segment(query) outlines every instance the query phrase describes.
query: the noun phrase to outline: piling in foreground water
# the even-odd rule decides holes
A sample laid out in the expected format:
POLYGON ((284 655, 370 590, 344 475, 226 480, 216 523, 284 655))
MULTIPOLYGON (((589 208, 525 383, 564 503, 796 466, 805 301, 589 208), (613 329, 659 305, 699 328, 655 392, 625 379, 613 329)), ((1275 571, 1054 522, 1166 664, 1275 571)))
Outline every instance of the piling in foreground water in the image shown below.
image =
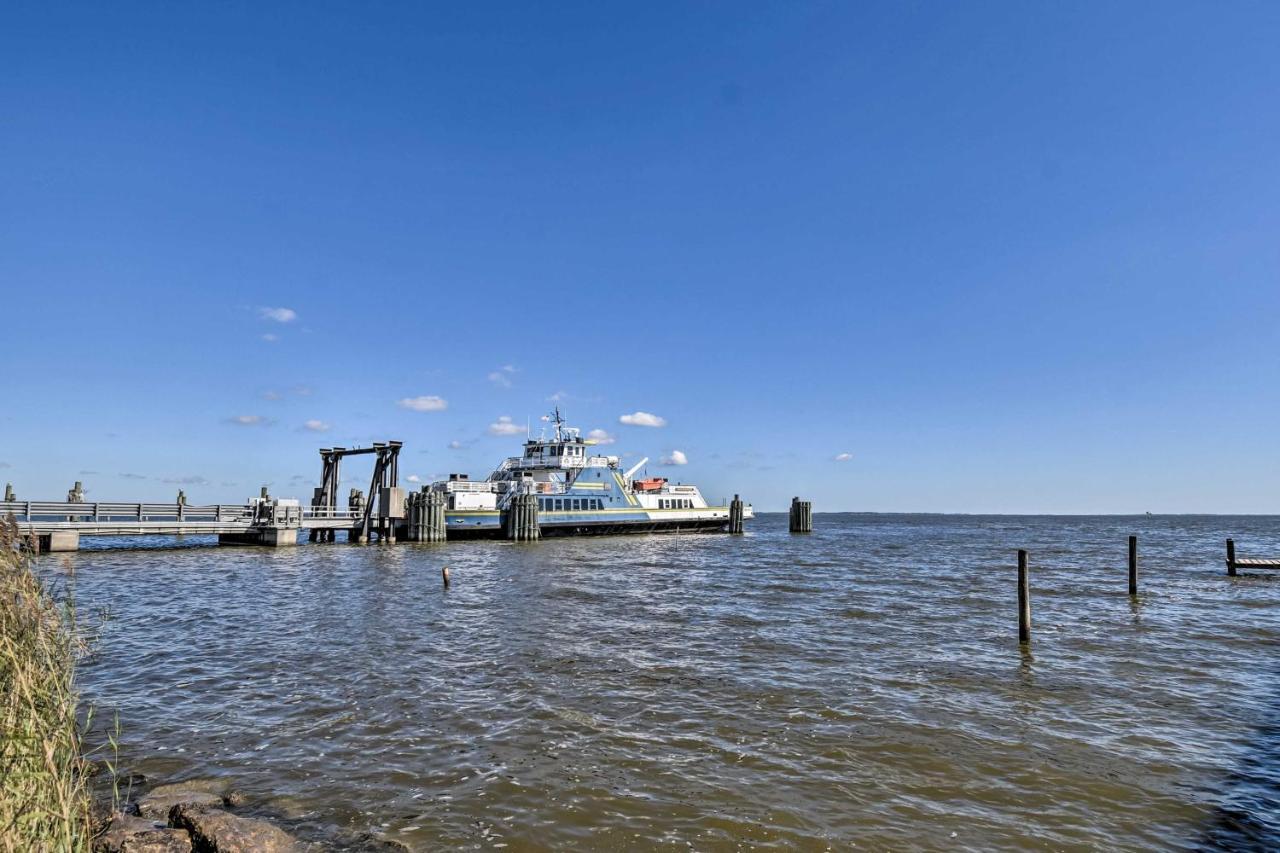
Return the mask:
POLYGON ((1234 577, 1237 573, 1236 569, 1235 546, 1232 537, 1226 540, 1226 553, 1227 575, 1234 577))
POLYGON ((442 568, 442 576, 443 586, 447 589, 450 585, 450 572, 449 567, 446 566, 442 568))
POLYGON ((812 532, 812 503, 808 501, 803 501, 797 497, 793 497, 790 511, 789 530, 793 533, 807 533, 812 532))
POLYGON ((1018 607, 1019 629, 1019 642, 1024 644, 1030 642, 1031 622, 1028 570, 1028 555, 1026 550, 1018 549, 1018 607))
POLYGON ((1137 571, 1137 536, 1131 535, 1128 539, 1128 591, 1130 596, 1136 596, 1138 592, 1137 571))

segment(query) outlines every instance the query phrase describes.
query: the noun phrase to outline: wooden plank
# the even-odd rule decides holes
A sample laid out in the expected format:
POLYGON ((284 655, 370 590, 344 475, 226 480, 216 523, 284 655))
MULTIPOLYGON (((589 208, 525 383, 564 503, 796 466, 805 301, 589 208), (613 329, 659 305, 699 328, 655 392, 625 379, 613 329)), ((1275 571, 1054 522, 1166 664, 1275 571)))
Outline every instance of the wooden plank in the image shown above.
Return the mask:
POLYGON ((1237 558, 1233 561, 1237 567, 1268 568, 1280 569, 1280 558, 1237 558))

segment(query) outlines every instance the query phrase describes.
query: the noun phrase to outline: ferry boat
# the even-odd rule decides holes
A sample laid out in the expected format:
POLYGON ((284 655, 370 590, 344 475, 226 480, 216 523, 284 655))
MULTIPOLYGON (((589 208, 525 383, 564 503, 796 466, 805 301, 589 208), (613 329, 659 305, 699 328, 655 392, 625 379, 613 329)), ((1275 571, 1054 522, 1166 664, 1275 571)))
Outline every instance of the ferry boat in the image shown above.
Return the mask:
MULTIPOLYGON (((665 477, 633 478, 648 461, 647 457, 624 471, 619 456, 593 453, 594 440, 584 439, 577 428, 566 426, 558 408, 546 419, 553 427, 552 435, 527 439, 521 455, 509 457, 484 480, 471 480, 466 474, 450 474, 447 480, 432 483, 430 489, 446 495, 445 515, 448 539, 473 537, 494 538, 502 535, 501 515, 516 494, 537 494, 539 524, 543 536, 665 532, 723 532, 729 521, 729 505, 710 505, 695 485, 672 483, 665 477)), ((743 505, 743 519, 753 518, 752 507, 743 505)))

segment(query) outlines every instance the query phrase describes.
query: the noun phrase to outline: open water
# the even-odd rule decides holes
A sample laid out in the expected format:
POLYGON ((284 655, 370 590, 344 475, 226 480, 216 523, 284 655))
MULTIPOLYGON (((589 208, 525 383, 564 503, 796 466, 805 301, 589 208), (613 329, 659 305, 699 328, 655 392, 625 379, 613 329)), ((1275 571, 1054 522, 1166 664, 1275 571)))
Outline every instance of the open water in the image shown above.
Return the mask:
POLYGON ((550 540, 531 545, 477 542, 389 546, 307 545, 286 549, 238 548, 120 549, 121 539, 42 564, 73 579, 82 609, 109 609, 99 653, 81 669, 82 686, 102 720, 119 713, 125 767, 165 780, 223 775, 251 796, 254 809, 281 816, 305 836, 332 826, 373 832, 413 848, 606 849, 1275 849, 1280 846, 1280 573, 1225 577, 1223 539, 1234 535, 1240 556, 1280 554, 1280 517, 1009 517, 818 514, 813 535, 790 536, 784 515, 762 515, 745 536, 675 535, 550 540), (1023 651, 1016 638, 1015 550, 1031 550, 1034 641, 1023 651), (1126 594, 1126 538, 1140 535, 1141 595, 1126 594), (452 588, 442 589, 440 568, 451 566, 452 588))

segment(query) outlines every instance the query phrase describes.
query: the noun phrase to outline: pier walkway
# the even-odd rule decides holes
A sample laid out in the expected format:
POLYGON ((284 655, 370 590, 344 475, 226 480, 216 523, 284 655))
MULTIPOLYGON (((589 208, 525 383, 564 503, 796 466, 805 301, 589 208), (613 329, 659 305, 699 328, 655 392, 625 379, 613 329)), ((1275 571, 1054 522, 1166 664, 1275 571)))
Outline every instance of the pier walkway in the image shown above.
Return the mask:
POLYGON ((36 537, 43 551, 72 551, 78 549, 80 536, 175 535, 217 534, 224 543, 295 545, 299 529, 318 530, 351 529, 360 523, 363 514, 358 510, 299 506, 296 501, 269 500, 246 503, 197 506, 175 503, 0 501, 0 519, 13 518, 21 534, 36 537))

